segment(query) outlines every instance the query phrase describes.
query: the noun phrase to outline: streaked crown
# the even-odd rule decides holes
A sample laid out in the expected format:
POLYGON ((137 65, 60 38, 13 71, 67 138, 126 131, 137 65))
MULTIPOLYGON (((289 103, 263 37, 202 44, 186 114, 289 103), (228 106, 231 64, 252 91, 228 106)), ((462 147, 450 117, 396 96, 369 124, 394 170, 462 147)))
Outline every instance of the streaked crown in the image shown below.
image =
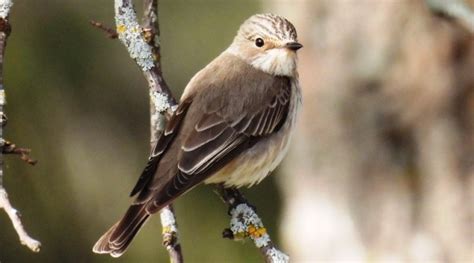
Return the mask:
POLYGON ((265 38, 283 41, 296 41, 297 37, 297 33, 295 28, 292 23, 285 18, 280 16, 268 13, 270 14, 260 14, 254 15, 247 19, 241 26, 238 32, 238 36, 242 37, 249 40, 253 40, 258 37, 263 37, 265 38))
POLYGON ((297 35, 296 30, 292 23, 283 17, 272 14, 257 14, 249 18, 241 25, 233 42, 226 51, 241 58, 247 63, 257 69, 273 75, 282 76, 297 76, 296 66, 297 60, 296 52, 303 46, 297 42, 297 35))

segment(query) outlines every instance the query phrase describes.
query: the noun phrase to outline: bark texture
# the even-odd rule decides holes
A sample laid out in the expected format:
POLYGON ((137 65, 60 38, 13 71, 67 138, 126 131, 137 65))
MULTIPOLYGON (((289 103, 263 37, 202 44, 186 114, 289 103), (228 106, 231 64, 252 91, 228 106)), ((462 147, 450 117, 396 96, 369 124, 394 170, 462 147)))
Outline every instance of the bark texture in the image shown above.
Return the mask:
MULTIPOLYGON (((403 262, 469 262, 473 260, 474 138, 474 38, 466 20, 460 21, 428 6, 430 2, 408 0, 388 1, 363 0, 359 1, 263 1, 266 9, 285 16, 295 24, 304 47, 300 53, 299 69, 303 91, 303 109, 292 148, 283 168, 281 183, 285 198, 283 221, 281 228, 285 246, 295 262, 314 260, 330 261, 339 260, 382 262, 389 260, 403 262)), ((472 14, 473 1, 464 1, 464 8, 472 8, 463 13, 472 14)))

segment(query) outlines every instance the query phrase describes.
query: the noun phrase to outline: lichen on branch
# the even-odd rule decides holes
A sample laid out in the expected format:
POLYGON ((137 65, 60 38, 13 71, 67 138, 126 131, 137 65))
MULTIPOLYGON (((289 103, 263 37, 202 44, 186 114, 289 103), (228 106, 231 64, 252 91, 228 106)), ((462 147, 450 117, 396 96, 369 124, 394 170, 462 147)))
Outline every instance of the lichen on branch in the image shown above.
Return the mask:
POLYGON ((152 69, 154 66, 154 58, 151 47, 146 42, 142 34, 142 28, 138 22, 134 8, 130 1, 120 0, 115 0, 115 16, 117 32, 121 41, 126 47, 130 55, 136 62, 142 71, 146 71, 152 69))
POLYGON ((230 228, 224 230, 223 235, 226 238, 234 240, 241 240, 248 237, 253 240, 255 246, 259 248, 262 255, 267 263, 285 263, 289 262, 289 256, 277 248, 273 243, 263 224, 263 222, 256 212, 254 207, 250 205, 240 191, 234 188, 227 188, 222 185, 218 185, 217 192, 223 200, 230 208, 229 213, 231 217, 230 224, 230 228))

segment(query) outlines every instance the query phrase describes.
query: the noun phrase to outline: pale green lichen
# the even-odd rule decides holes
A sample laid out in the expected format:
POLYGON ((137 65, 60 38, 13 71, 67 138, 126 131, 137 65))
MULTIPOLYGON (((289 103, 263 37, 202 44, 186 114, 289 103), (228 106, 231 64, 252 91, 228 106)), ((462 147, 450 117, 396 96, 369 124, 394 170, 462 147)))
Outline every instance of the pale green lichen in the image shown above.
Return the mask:
POLYGON ((0 89, 0 106, 2 106, 6 104, 6 98, 5 91, 6 90, 0 89))
POLYGON ((289 261, 289 256, 285 254, 279 250, 275 248, 271 248, 266 252, 269 258, 270 257, 272 259, 272 263, 288 263, 289 261))
POLYGON ((172 211, 166 208, 160 211, 160 217, 163 229, 163 233, 168 233, 177 232, 176 224, 176 220, 174 215, 172 211))
POLYGON ((9 14, 10 10, 13 5, 13 2, 10 0, 0 0, 0 18, 5 19, 9 14))
POLYGON ((146 42, 142 35, 142 31, 137 19, 135 11, 131 3, 127 1, 119 0, 115 0, 115 16, 117 31, 121 41, 127 48, 130 55, 136 62, 138 64, 142 71, 147 71, 154 67, 154 59, 151 47, 146 42))
POLYGON ((166 94, 162 93, 152 90, 150 90, 150 97, 153 104, 155 108, 155 111, 161 113, 166 111, 171 108, 171 105, 170 105, 168 96, 166 94))
POLYGON ((252 208, 246 204, 244 203, 238 205, 232 210, 231 214, 230 229, 233 233, 235 237, 239 239, 249 236, 254 242, 257 247, 264 247, 270 243, 270 238, 265 229, 263 224, 261 220, 252 208))
POLYGON ((234 235, 234 239, 242 239, 246 237, 250 237, 254 242, 257 247, 262 248, 269 246, 269 247, 265 252, 268 258, 274 263, 285 263, 289 262, 289 257, 285 254, 276 248, 272 245, 270 237, 267 233, 265 229, 261 220, 252 207, 244 203, 241 203, 231 210, 231 216, 230 229, 234 235))

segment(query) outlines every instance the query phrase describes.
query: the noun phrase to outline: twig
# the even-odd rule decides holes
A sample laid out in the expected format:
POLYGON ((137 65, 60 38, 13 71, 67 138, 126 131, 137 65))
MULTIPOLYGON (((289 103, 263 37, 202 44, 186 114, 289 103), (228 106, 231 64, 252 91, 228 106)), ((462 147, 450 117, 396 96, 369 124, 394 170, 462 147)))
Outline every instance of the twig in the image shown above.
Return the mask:
MULTIPOLYGON (((167 105, 171 106, 171 111, 174 111, 176 104, 175 100, 162 76, 161 65, 161 58, 159 37, 160 35, 158 17, 158 0, 144 0, 144 13, 142 25, 143 30, 143 34, 147 43, 152 47, 152 52, 154 56, 155 71, 157 75, 158 85, 162 91, 166 90, 168 94, 161 93, 154 89, 150 86, 150 143, 153 150, 159 135, 163 130, 165 122, 162 113, 168 110, 167 105), (172 98, 171 102, 167 101, 167 98, 172 98)), ((172 263, 179 263, 184 262, 181 247, 178 236, 178 228, 176 218, 172 204, 171 204, 160 210, 160 217, 163 231, 163 244, 167 250, 172 263)))
POLYGON ((30 237, 25 230, 21 221, 17 210, 13 208, 8 198, 7 192, 3 185, 3 153, 16 153, 21 155, 22 159, 29 160, 28 156, 26 155, 29 151, 25 149, 17 148, 12 144, 7 147, 7 143, 3 138, 3 127, 6 121, 6 117, 3 112, 3 108, 5 104, 5 94, 3 82, 3 72, 4 56, 7 39, 11 30, 11 29, 8 19, 9 12, 13 4, 11 0, 0 0, 0 113, 1 117, 0 134, 0 138, 2 150, 0 153, 0 209, 3 209, 8 215, 19 237, 21 243, 35 252, 39 252, 41 244, 40 242, 30 237))
POLYGON ((171 263, 180 263, 184 262, 182 252, 181 246, 179 242, 178 235, 178 228, 175 215, 174 210, 172 205, 168 205, 160 211, 160 217, 163 230, 162 233, 163 240, 163 244, 167 250, 169 254, 170 260, 171 263))
POLYGON ((90 20, 90 24, 95 27, 102 30, 106 33, 108 38, 114 39, 118 38, 118 34, 116 30, 113 29, 103 25, 103 23, 92 20, 90 20))
POLYGON ((138 22, 131 0, 115 0, 115 16, 117 31, 119 34, 119 38, 126 47, 130 55, 135 61, 144 74, 149 86, 151 90, 161 94, 165 97, 165 103, 160 108, 164 109, 162 113, 172 113, 172 105, 176 105, 176 101, 173 96, 167 85, 163 79, 161 69, 159 65, 158 59, 153 52, 153 47, 148 44, 144 37, 142 29, 138 22))
MULTIPOLYGON (((169 253, 170 261, 173 263, 180 263, 184 262, 181 247, 178 236, 178 228, 176 218, 172 204, 160 209, 160 216, 162 227, 163 244, 169 253)), ((164 116, 159 113, 164 111, 163 105, 166 105, 166 98, 160 93, 150 90, 150 107, 151 135, 150 140, 152 149, 157 139, 164 126, 164 116)))
POLYGON ((259 248, 267 263, 282 263, 289 262, 289 257, 275 246, 272 241, 254 207, 248 203, 246 199, 241 192, 234 188, 226 188, 221 184, 217 186, 217 191, 224 201, 229 207, 229 213, 231 217, 230 228, 225 229, 223 232, 223 237, 235 240, 241 240, 247 237, 251 238, 256 246, 259 248))
MULTIPOLYGON (((174 110, 176 105, 176 101, 163 78, 161 69, 160 60, 159 28, 158 19, 158 0, 144 0, 145 10, 143 21, 143 26, 139 25, 134 8, 130 0, 115 0, 115 17, 117 30, 119 38, 126 47, 130 55, 138 65, 144 74, 150 89, 150 132, 151 130, 150 142, 152 149, 159 135, 162 131, 164 127, 165 121, 164 115, 170 115, 174 110)), ((160 215, 163 231, 163 243, 169 254, 171 262, 175 263, 179 263, 183 262, 183 258, 181 248, 178 237, 178 230, 175 213, 171 204, 160 211, 160 215)))
POLYGON ((19 213, 15 208, 11 206, 6 189, 0 186, 0 208, 4 210, 8 215, 18 235, 19 239, 22 244, 26 246, 34 252, 40 252, 41 243, 38 241, 30 237, 23 227, 19 214, 19 213))
POLYGON ((456 19, 458 21, 463 25, 472 33, 474 33, 474 11, 462 0, 425 0, 426 4, 432 11, 446 16, 452 18, 456 19))
POLYGON ((31 165, 35 165, 38 161, 31 158, 30 158, 29 154, 31 153, 31 149, 27 148, 22 148, 18 147, 14 144, 8 141, 1 139, 0 144, 1 149, 2 147, 2 153, 5 154, 12 154, 19 155, 21 160, 22 160, 31 165))

